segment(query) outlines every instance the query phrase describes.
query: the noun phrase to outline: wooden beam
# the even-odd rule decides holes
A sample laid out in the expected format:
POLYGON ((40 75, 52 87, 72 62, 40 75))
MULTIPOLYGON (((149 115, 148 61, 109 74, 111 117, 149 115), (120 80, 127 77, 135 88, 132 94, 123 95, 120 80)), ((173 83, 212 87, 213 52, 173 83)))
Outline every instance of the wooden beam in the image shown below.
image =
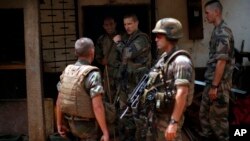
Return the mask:
POLYGON ((40 42, 39 37, 40 33, 39 24, 39 0, 26 0, 25 2, 24 13, 24 18, 25 40, 25 58, 26 70, 27 92, 27 99, 28 119, 28 123, 29 141, 44 141, 46 140, 45 129, 45 121, 44 110, 43 97, 42 82, 41 63, 40 42))
POLYGON ((21 69, 25 69, 25 64, 19 63, 21 64, 0 64, 0 70, 14 70, 21 69))

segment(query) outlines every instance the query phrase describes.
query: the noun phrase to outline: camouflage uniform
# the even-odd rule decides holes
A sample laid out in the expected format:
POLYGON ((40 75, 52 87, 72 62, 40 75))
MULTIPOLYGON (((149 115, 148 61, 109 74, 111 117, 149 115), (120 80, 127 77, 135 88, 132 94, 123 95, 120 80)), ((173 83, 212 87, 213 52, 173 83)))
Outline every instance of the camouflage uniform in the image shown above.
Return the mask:
MULTIPOLYGON (((72 132, 74 136, 78 137, 81 136, 81 141, 97 141, 98 137, 99 130, 98 128, 98 124, 95 119, 83 119, 80 117, 74 117, 74 119, 72 119, 72 116, 68 115, 63 115, 65 116, 65 120, 69 126, 70 127, 70 131, 72 132)), ((91 71, 87 76, 84 81, 84 84, 81 85, 85 88, 86 88, 86 90, 89 94, 91 98, 95 97, 97 94, 101 94, 105 92, 104 91, 101 82, 101 76, 99 72, 100 71, 91 71)), ((74 64, 79 66, 82 65, 88 65, 90 64, 86 61, 82 60, 79 60, 74 64)), ((60 90, 61 83, 59 82, 57 86, 58 90, 59 92, 60 90)))
POLYGON ((205 78, 207 84, 203 92, 199 116, 200 116, 201 125, 203 132, 203 137, 208 137, 215 133, 217 137, 220 141, 229 141, 229 126, 228 119, 229 107, 229 103, 230 89, 232 85, 232 75, 234 63, 234 40, 232 32, 225 22, 223 20, 219 26, 214 28, 211 38, 209 46, 209 59, 207 63, 207 69, 205 73, 205 78), (217 60, 225 60, 227 61, 223 75, 217 91, 217 99, 212 102, 209 97, 208 94, 211 84, 213 80, 216 67, 217 60))
MULTIPOLYGON (((119 75, 120 80, 124 80, 121 82, 126 82, 122 86, 122 91, 126 92, 126 97, 130 94, 144 74, 149 70, 151 62, 151 54, 150 41, 148 36, 144 33, 143 33, 139 30, 134 33, 128 37, 125 37, 124 41, 118 43, 117 45, 117 49, 122 55, 122 65, 120 66, 119 75)), ((126 101, 127 99, 128 98, 123 99, 126 101)))
MULTIPOLYGON (((124 39, 123 41, 118 43, 117 46, 117 50, 122 54, 121 59, 122 57, 122 65, 120 66, 119 75, 120 80, 119 84, 120 84, 119 100, 120 106, 120 110, 123 111, 126 102, 133 89, 135 88, 137 84, 145 73, 147 73, 150 67, 151 61, 151 47, 149 37, 144 33, 139 30, 137 30, 132 34, 124 39)), ((126 131, 122 131, 123 132, 128 132, 127 137, 132 136, 132 139, 135 130, 133 118, 132 120, 130 117, 125 117, 119 123, 121 126, 122 130, 124 130, 124 127, 126 131)), ((125 137, 126 139, 126 134, 125 137)))
MULTIPOLYGON (((95 52, 95 58, 97 62, 101 64, 102 63, 102 59, 106 57, 107 61, 107 70, 104 71, 104 85, 105 93, 106 93, 105 97, 105 101, 109 103, 110 106, 114 106, 115 99, 117 99, 118 83, 118 73, 120 65, 121 65, 120 54, 116 49, 116 45, 113 40, 113 36, 117 34, 115 33, 112 35, 104 34, 99 37, 97 41, 95 52), (108 93, 108 87, 109 87, 110 87, 110 93, 108 93), (109 72, 107 74, 105 71, 109 72), (109 80, 109 86, 108 85, 107 81, 108 83, 109 80), (108 81, 107 80, 107 76, 108 77, 108 81)), ((108 122, 108 127, 110 132, 110 136, 111 138, 115 137, 117 129, 117 118, 115 119, 114 119, 112 123, 108 122)), ((106 118, 111 118, 110 116, 106 118)), ((109 113, 108 113, 109 115, 111 114, 109 113)))
MULTIPOLYGON (((149 74, 150 74, 148 84, 148 86, 155 86, 155 84, 159 84, 162 80, 163 79, 159 77, 160 73, 164 77, 163 81, 165 81, 169 84, 164 83, 158 87, 157 88, 157 93, 168 93, 165 91, 173 91, 173 95, 176 91, 176 85, 188 85, 189 87, 189 94, 188 92, 186 107, 190 105, 192 101, 194 88, 194 69, 191 59, 185 55, 180 54, 176 56, 173 60, 172 62, 171 60, 167 66, 166 62, 167 58, 173 53, 177 51, 177 47, 174 47, 170 53, 165 52, 163 53, 158 61, 149 74), (166 85, 168 85, 170 90, 166 90, 166 85), (160 71, 165 70, 162 72, 160 71), (154 74, 156 73, 157 75, 154 74)), ((156 102, 155 122, 156 126, 156 136, 155 140, 158 141, 165 141, 165 137, 164 135, 169 123, 172 113, 174 106, 175 101, 173 100, 174 96, 174 95, 170 96, 170 97, 159 103, 156 102)), ((184 120, 184 116, 183 114, 178 123, 177 135, 176 136, 175 141, 181 141, 182 139, 181 134, 181 130, 184 120)), ((169 97, 167 96, 165 95, 165 97, 169 97)), ((157 102, 157 97, 156 100, 157 102)))
MULTIPOLYGON (((109 80, 110 90, 111 91, 109 95, 111 96, 111 101, 109 102, 113 103, 117 89, 117 85, 116 85, 118 81, 117 79, 117 75, 119 68, 120 64, 121 64, 119 52, 116 50, 116 46, 112 38, 114 37, 107 34, 104 34, 98 38, 95 51, 95 58, 97 61, 97 62, 101 64, 102 63, 102 59, 106 57, 108 62, 107 67, 109 80)), ((105 92, 108 92, 107 89, 108 88, 107 83, 107 77, 105 73, 104 74, 105 88, 105 92)), ((108 102, 110 100, 109 98, 108 102)))

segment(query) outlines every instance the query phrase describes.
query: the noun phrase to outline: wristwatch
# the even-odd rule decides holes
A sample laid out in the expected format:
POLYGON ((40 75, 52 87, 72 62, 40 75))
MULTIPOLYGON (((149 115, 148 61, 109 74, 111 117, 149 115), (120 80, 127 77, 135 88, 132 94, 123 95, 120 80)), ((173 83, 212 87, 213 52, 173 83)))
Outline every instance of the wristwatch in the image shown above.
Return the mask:
POLYGON ((179 122, 174 119, 170 119, 169 124, 177 124, 179 122))

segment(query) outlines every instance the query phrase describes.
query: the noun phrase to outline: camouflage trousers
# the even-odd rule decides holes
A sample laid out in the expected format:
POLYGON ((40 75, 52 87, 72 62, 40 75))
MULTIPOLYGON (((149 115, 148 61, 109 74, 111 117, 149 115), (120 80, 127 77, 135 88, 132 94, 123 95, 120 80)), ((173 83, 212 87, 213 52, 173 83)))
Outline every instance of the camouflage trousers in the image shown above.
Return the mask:
POLYGON ((116 98, 117 98, 117 94, 118 88, 117 83, 118 85, 118 80, 114 78, 110 77, 109 76, 107 80, 107 77, 103 77, 105 78, 103 83, 104 83, 105 98, 105 102, 106 101, 110 103, 114 103, 116 98))
POLYGON ((67 119, 67 120, 70 130, 74 136, 78 138, 77 141, 97 141, 98 139, 98 135, 99 131, 97 123, 94 121, 89 121, 75 120, 67 119))
MULTIPOLYGON (((165 132, 169 124, 171 114, 158 114, 157 116, 157 120, 156 122, 157 126, 157 130, 156 141, 166 141, 165 136, 165 132)), ((171 141, 182 141, 182 126, 184 122, 184 117, 183 115, 178 124, 177 130, 176 137, 174 140, 171 141)))
MULTIPOLYGON (((131 111, 129 110, 125 116, 121 119, 118 118, 118 122, 119 138, 120 140, 118 141, 135 141, 135 136, 136 128, 135 124, 131 111)), ((120 96, 119 101, 119 115, 121 115, 124 111, 126 108, 126 102, 128 97, 127 94, 122 91, 121 91, 119 95, 120 96)))
MULTIPOLYGON (((146 141, 143 139, 141 139, 141 128, 140 123, 138 123, 135 119, 131 110, 129 110, 126 115, 122 119, 118 121, 119 123, 119 133, 120 141, 146 141)), ((126 109, 127 103, 128 98, 131 96, 132 92, 141 78, 144 73, 140 72, 133 73, 129 73, 125 81, 121 80, 122 81, 118 82, 120 86, 119 97, 119 115, 126 109)))
POLYGON ((217 92, 217 98, 215 101, 211 101, 208 95, 209 90, 211 85, 207 85, 204 90, 202 94, 202 99, 200 107, 200 111, 199 114, 202 131, 202 136, 203 136, 207 138, 214 134, 220 141, 228 141, 229 139, 229 124, 228 120, 229 110, 229 97, 230 91, 228 86, 224 84, 221 84, 218 89, 217 92))
POLYGON ((134 121, 132 117, 124 117, 123 119, 119 121, 119 137, 120 141, 133 141, 137 140, 135 138, 136 127, 134 121))

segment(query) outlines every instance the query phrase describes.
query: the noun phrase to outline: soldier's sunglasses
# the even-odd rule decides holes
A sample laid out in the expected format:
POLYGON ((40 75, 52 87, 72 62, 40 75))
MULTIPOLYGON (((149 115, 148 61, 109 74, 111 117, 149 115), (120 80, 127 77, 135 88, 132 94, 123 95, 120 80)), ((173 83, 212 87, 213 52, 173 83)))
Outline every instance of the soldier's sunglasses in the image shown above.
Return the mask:
POLYGON ((159 39, 160 39, 164 37, 165 35, 166 34, 158 33, 154 36, 159 39))

